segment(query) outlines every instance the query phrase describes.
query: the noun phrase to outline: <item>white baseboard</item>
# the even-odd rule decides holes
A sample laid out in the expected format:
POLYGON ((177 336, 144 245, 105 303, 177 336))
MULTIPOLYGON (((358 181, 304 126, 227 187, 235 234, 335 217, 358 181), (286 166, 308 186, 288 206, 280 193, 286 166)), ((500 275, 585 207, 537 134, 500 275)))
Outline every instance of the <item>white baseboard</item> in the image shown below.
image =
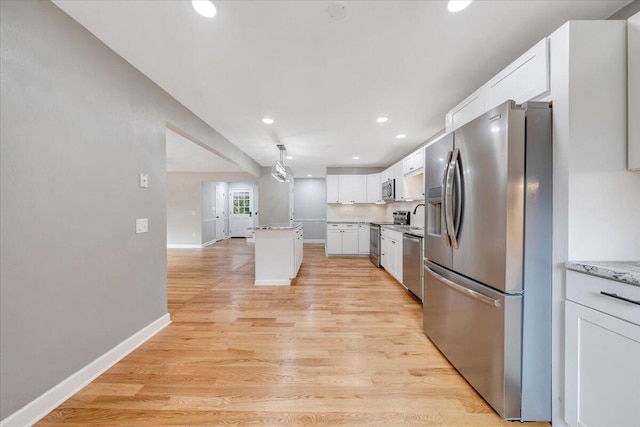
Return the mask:
POLYGON ((191 244, 169 244, 168 242, 167 247, 169 249, 202 249, 203 245, 191 244))
POLYGON ((217 242, 219 240, 214 239, 212 240, 211 240, 207 242, 202 244, 201 247, 202 248, 204 248, 213 244, 217 242))
POLYGON ((290 286, 291 284, 291 280, 255 280, 254 283, 257 286, 290 286))
POLYGON ((0 427, 18 427, 31 426, 41 419, 108 369, 114 365, 154 335, 171 323, 170 315, 167 313, 120 343, 98 358, 56 385, 17 411, 0 421, 0 427))
POLYGON ((303 243, 320 243, 325 244, 326 242, 326 240, 324 239, 303 239, 303 243))

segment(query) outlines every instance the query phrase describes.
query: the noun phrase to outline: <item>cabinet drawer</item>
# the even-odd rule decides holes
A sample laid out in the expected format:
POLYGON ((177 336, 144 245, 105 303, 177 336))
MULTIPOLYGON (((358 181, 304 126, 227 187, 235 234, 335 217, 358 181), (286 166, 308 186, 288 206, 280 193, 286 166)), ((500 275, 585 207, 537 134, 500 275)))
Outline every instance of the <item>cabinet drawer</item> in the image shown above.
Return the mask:
POLYGON ((627 321, 640 325, 640 305, 633 304, 613 297, 601 294, 601 292, 612 294, 632 300, 636 301, 640 301, 640 287, 590 275, 583 273, 572 271, 567 271, 567 290, 566 299, 627 321))
POLYGON ((385 228, 383 227, 381 230, 381 235, 387 237, 392 240, 399 241, 401 242, 403 237, 403 233, 385 228))
POLYGON ((348 223, 350 224, 344 223, 339 223, 341 224, 333 223, 329 223, 331 224, 327 224, 327 229, 330 230, 349 230, 356 229, 358 228, 358 224, 352 223, 354 224, 348 223))

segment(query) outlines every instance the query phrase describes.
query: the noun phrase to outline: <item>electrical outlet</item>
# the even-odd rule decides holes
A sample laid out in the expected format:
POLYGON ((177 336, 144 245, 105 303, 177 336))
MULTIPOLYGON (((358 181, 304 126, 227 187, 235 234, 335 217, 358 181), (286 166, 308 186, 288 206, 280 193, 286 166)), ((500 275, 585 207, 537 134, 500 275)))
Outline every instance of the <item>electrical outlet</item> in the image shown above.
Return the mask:
POLYGON ((139 218, 141 219, 136 219, 136 233, 144 233, 148 232, 148 219, 146 218, 139 218))
POLYGON ((140 173, 139 176, 139 184, 141 188, 148 188, 148 174, 146 173, 140 173))

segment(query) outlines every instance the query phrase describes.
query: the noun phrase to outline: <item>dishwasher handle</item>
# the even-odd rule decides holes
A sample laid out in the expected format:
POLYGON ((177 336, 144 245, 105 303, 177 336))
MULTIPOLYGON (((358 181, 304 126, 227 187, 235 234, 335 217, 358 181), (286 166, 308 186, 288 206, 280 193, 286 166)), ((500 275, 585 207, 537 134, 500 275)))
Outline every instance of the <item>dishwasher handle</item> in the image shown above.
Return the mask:
POLYGON ((415 243, 419 243, 421 242, 421 238, 417 237, 409 236, 405 234, 403 236, 404 241, 405 240, 410 241, 415 243))

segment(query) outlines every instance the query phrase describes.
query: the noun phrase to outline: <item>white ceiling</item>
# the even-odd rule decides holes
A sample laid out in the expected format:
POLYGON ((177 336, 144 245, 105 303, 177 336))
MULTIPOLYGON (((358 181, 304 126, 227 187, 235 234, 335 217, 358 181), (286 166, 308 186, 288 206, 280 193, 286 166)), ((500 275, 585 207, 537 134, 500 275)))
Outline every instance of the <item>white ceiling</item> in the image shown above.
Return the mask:
POLYGON ((630 1, 597 0, 575 1, 474 1, 467 9, 454 15, 446 10, 446 1, 345 1, 347 17, 333 21, 326 12, 332 1, 214 1, 218 15, 210 20, 195 13, 189 1, 120 1, 75 0, 54 2, 62 9, 261 165, 270 166, 279 156, 275 144, 283 142, 294 159, 286 161, 297 176, 324 175, 326 166, 388 166, 444 127, 444 113, 528 49, 569 19, 605 19, 630 1), (375 118, 384 115, 390 117, 386 124, 377 124, 375 118), (274 118, 276 124, 266 125, 260 121, 264 117, 274 118), (401 141, 394 137, 402 133, 408 136, 401 141))
POLYGON ((235 164, 226 160, 175 132, 170 129, 166 129, 166 168, 168 172, 243 172, 241 168, 235 164))

